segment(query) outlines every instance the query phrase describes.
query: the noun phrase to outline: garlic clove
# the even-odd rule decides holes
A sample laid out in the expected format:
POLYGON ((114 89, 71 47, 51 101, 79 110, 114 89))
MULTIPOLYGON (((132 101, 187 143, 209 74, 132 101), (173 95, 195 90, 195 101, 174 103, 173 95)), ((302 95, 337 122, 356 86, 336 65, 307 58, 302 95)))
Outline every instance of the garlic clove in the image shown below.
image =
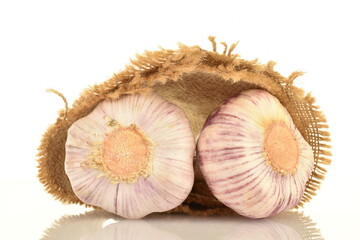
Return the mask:
POLYGON ((103 101, 88 115, 78 120, 69 128, 66 149, 65 170, 76 196, 83 202, 87 204, 100 207, 106 210, 127 218, 140 218, 150 213, 167 211, 181 204, 190 192, 194 182, 193 159, 195 148, 194 139, 189 122, 184 112, 178 107, 155 94, 122 95, 117 101, 103 101))
POLYGON ((200 169, 210 189, 217 199, 240 214, 252 218, 262 218, 272 216, 294 207, 299 203, 304 192, 306 183, 310 176, 314 166, 314 159, 312 150, 295 126, 288 112, 275 97, 263 90, 248 90, 235 97, 229 99, 210 115, 204 126, 199 138, 197 148, 200 169))

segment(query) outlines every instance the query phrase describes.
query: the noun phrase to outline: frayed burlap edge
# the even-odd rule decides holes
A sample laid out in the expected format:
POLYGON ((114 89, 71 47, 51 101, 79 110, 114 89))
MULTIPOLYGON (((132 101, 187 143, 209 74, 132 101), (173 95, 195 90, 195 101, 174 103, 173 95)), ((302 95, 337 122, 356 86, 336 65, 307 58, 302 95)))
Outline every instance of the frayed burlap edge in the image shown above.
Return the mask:
MULTIPOLYGON (((213 37, 209 37, 213 47, 213 52, 204 50, 197 46, 191 47, 179 44, 179 50, 170 50, 162 49, 152 52, 147 51, 142 55, 138 55, 136 60, 131 60, 131 64, 124 70, 103 83, 86 89, 74 103, 72 107, 59 111, 59 116, 55 123, 49 127, 43 136, 39 147, 38 158, 39 178, 46 190, 63 203, 73 203, 84 204, 75 196, 64 170, 65 146, 67 131, 74 122, 90 113, 97 105, 101 101, 105 99, 115 99, 124 94, 131 94, 151 91, 154 86, 158 86, 169 81, 177 81, 187 74, 198 72, 213 74, 225 81, 250 83, 268 91, 279 99, 289 112, 293 119, 295 124, 307 142, 312 146, 315 162, 315 166, 310 178, 307 182, 305 192, 297 207, 301 207, 315 195, 326 173, 325 166, 330 164, 330 139, 325 117, 315 102, 315 98, 309 93, 305 94, 303 90, 293 85, 294 79, 303 73, 295 72, 288 77, 284 77, 274 70, 275 62, 271 61, 266 64, 259 64, 257 60, 249 61, 241 59, 237 54, 231 54, 237 44, 231 45, 228 51, 226 43, 221 43, 226 47, 221 55, 216 50, 216 43, 213 37)), ((183 204, 168 212, 181 212, 200 215, 234 214, 231 210, 219 202, 211 195, 203 181, 195 182, 193 190, 183 204)))

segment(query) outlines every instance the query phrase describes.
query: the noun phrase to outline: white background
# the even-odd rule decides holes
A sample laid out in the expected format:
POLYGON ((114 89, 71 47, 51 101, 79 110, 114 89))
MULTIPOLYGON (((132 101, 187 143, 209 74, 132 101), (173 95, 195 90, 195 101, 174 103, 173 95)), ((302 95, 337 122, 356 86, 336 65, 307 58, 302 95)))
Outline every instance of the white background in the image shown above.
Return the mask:
MULTIPOLYGON (((206 38, 210 35, 216 35, 218 42, 224 41, 229 44, 241 40, 235 51, 246 59, 257 59, 265 64, 269 59, 277 62, 275 69, 285 76, 296 70, 305 71, 305 75, 295 80, 295 84, 313 92, 327 117, 333 141, 333 164, 327 168, 329 172, 317 196, 301 210, 314 221, 325 239, 359 239, 356 229, 358 222, 360 194, 360 160, 359 153, 360 117, 359 98, 360 42, 359 27, 360 19, 358 1, 304 1, 258 1, 98 1, 0 0, 0 102, 1 106, 0 125, 1 166, 0 171, 0 239, 39 239, 55 220, 63 216, 85 212, 85 208, 74 206, 64 206, 45 193, 36 178, 36 154, 40 139, 47 126, 55 121, 58 110, 65 106, 58 96, 44 92, 51 87, 63 93, 71 105, 84 88, 104 81, 125 67, 135 55, 147 50, 157 50, 158 46, 174 49, 179 41, 187 45, 200 45, 203 49, 211 50, 211 45, 206 38)), ((207 222, 199 220, 196 224, 188 224, 197 219, 186 218, 183 225, 188 228, 202 226, 205 230, 207 222)), ((220 219, 212 221, 213 227, 224 223, 220 219)), ((235 219, 241 222, 245 219, 235 219)), ((203 239, 199 236, 193 239, 203 239)))

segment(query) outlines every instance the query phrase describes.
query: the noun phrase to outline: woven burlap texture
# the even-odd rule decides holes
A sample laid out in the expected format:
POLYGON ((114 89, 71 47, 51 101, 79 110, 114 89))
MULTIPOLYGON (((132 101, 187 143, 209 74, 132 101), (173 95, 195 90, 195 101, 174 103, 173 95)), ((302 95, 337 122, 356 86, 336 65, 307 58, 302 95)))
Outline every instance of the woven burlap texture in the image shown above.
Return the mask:
MULTIPOLYGON (((90 113, 100 101, 118 98, 121 94, 129 94, 149 92, 155 92, 182 108, 188 116, 195 137, 197 137, 208 115, 219 106, 221 102, 248 89, 264 89, 279 99, 291 115, 295 124, 307 142, 312 146, 315 162, 315 166, 298 207, 311 200, 316 190, 318 190, 326 172, 324 165, 330 165, 330 139, 325 118, 319 107, 315 105, 315 98, 293 84, 295 78, 303 74, 299 72, 294 72, 288 77, 284 77, 274 70, 275 63, 271 61, 266 64, 260 64, 255 60, 251 61, 243 60, 236 54, 231 54, 237 44, 231 45, 228 51, 226 43, 223 54, 217 52, 215 39, 210 37, 213 47, 213 51, 206 51, 197 46, 191 47, 179 44, 178 50, 170 50, 162 49, 152 52, 148 51, 141 55, 122 71, 103 83, 84 90, 80 97, 74 102, 72 107, 61 110, 55 123, 48 128, 41 141, 38 156, 39 178, 46 190, 63 203, 73 203, 84 204, 75 196, 64 170, 65 146, 67 131, 74 122, 90 113)), ((231 210, 218 201, 211 193, 205 183, 197 165, 195 155, 194 164, 196 176, 195 183, 191 193, 183 204, 168 212, 177 212, 201 215, 234 214, 231 210)))

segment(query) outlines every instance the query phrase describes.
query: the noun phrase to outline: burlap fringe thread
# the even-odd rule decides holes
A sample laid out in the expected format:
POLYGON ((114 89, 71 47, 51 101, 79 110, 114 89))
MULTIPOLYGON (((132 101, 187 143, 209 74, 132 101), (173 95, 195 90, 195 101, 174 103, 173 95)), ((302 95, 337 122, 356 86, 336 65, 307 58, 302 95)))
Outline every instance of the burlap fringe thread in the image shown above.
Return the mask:
MULTIPOLYGON (((310 201, 320 187, 321 182, 324 178, 326 171, 325 166, 330 164, 330 135, 328 131, 325 117, 315 102, 315 98, 293 85, 294 79, 303 73, 294 71, 287 79, 274 70, 275 62, 271 61, 265 65, 257 63, 257 60, 247 61, 239 58, 238 54, 231 54, 238 43, 232 44, 228 50, 227 43, 221 43, 225 46, 222 54, 217 53, 217 45, 214 37, 209 37, 213 48, 213 52, 204 50, 197 46, 191 47, 179 44, 179 50, 170 50, 162 49, 153 52, 147 51, 142 55, 137 55, 137 60, 131 60, 131 65, 102 84, 86 89, 74 103, 72 108, 68 108, 66 100, 62 94, 56 91, 50 90, 62 97, 67 108, 60 111, 57 121, 49 127, 43 136, 39 150, 38 157, 39 179, 44 184, 46 191, 52 194, 57 199, 64 203, 73 203, 84 204, 75 196, 64 170, 65 146, 67 131, 74 122, 90 113, 97 105, 101 101, 105 99, 115 99, 124 94, 130 94, 154 91, 161 93, 161 89, 176 82, 180 87, 185 78, 194 79, 201 76, 205 79, 209 76, 213 76, 220 82, 216 82, 218 88, 227 84, 229 89, 238 84, 238 88, 257 88, 266 90, 278 98, 289 112, 293 119, 295 124, 305 139, 312 147, 315 160, 315 167, 306 185, 305 192, 300 202, 295 208, 302 207, 306 202, 310 201), (192 73, 195 77, 191 78, 192 73)), ((196 180, 192 191, 183 204, 168 213, 176 212, 200 215, 224 215, 233 214, 233 211, 222 204, 211 194, 201 177, 196 180)), ((199 131, 199 126, 192 125, 195 136, 199 131)), ((194 113, 189 110, 187 113, 191 120, 194 113)), ((193 82, 194 86, 203 84, 201 82, 193 82)), ((168 95, 168 100, 175 96, 168 95)), ((215 98, 217 93, 211 92, 215 98)), ((209 97, 206 101, 212 101, 209 97)))

